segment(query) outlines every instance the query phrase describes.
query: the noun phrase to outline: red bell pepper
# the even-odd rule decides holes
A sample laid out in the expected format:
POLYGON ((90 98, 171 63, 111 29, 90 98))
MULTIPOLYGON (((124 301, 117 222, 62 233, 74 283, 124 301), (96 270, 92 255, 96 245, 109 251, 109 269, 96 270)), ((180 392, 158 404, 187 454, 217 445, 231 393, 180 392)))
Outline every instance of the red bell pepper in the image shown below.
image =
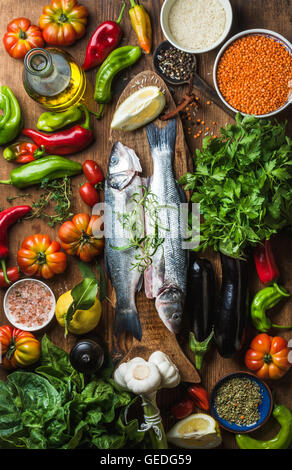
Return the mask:
POLYGON ((35 160, 43 156, 45 152, 44 148, 41 149, 34 144, 27 142, 17 142, 4 149, 3 154, 4 159, 8 161, 15 161, 16 163, 25 164, 35 160))
POLYGON ((106 21, 99 25, 93 34, 90 39, 87 47, 85 59, 83 65, 83 69, 87 71, 101 64, 108 56, 119 44, 121 40, 123 32, 120 26, 120 23, 122 19, 126 5, 124 4, 121 11, 120 15, 117 21, 106 21))
POLYGON ((188 393, 190 397, 193 401, 196 407, 197 407, 203 410, 208 411, 210 406, 209 401, 210 400, 209 395, 206 389, 203 387, 199 385, 193 385, 189 387, 188 392, 188 393))
POLYGON ((26 215, 31 211, 31 207, 26 205, 18 206, 9 208, 5 210, 0 213, 0 262, 2 266, 4 280, 8 286, 11 283, 7 275, 6 265, 5 260, 8 256, 9 252, 8 248, 7 231, 10 226, 26 215))
POLYGON ((82 125, 78 124, 71 128, 53 133, 49 134, 44 133, 31 129, 23 129, 22 134, 32 139, 37 146, 41 147, 43 146, 47 154, 67 155, 79 152, 83 150, 90 145, 94 137, 92 130, 90 128, 90 117, 87 109, 84 105, 85 121, 82 125))
POLYGON ((268 284, 276 281, 280 273, 275 261, 270 240, 265 240, 262 244, 258 245, 254 250, 253 254, 257 272, 261 282, 264 284, 268 284))
MULTIPOLYGON (((17 267, 12 267, 7 269, 7 276, 10 283, 13 283, 19 280, 20 278, 20 272, 18 267, 16 266, 17 267)), ((4 270, 0 270, 0 288, 4 288, 9 286, 5 280, 4 274, 4 270)))

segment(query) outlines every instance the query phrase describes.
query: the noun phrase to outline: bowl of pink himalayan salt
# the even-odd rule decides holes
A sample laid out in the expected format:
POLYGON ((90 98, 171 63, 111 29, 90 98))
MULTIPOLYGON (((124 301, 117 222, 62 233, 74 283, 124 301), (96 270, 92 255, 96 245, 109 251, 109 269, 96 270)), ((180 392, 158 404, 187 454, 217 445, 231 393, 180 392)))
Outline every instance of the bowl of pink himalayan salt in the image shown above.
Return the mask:
POLYGON ((14 327, 22 330, 31 332, 40 330, 48 325, 54 317, 56 301, 52 290, 43 282, 39 280, 30 278, 24 278, 11 285, 4 296, 4 311, 8 320, 14 327))

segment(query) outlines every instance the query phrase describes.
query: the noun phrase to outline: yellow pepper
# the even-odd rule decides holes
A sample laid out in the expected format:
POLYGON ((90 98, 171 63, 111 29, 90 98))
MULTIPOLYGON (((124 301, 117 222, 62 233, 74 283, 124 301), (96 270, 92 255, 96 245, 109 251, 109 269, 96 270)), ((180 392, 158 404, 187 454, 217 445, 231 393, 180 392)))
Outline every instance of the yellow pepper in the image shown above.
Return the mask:
POLYGON ((132 7, 129 11, 130 18, 131 20, 132 26, 137 35, 141 47, 148 55, 151 51, 152 43, 152 30, 150 17, 144 6, 137 4, 134 0, 130 0, 132 7))

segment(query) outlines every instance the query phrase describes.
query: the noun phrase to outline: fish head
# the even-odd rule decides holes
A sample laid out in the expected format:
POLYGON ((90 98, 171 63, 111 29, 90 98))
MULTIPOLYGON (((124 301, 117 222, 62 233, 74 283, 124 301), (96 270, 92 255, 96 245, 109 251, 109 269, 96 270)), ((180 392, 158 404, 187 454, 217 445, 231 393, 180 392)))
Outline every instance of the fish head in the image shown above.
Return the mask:
POLYGON ((174 287, 168 287, 163 289, 159 295, 157 296, 155 305, 159 316, 165 325, 171 332, 175 334, 179 333, 183 315, 183 299, 184 295, 178 288, 174 287))
POLYGON ((111 153, 108 168, 108 174, 107 178, 109 183, 112 188, 120 190, 124 189, 132 180, 135 175, 142 172, 140 161, 138 157, 134 151, 128 147, 124 146, 121 142, 116 142, 113 147, 111 153))

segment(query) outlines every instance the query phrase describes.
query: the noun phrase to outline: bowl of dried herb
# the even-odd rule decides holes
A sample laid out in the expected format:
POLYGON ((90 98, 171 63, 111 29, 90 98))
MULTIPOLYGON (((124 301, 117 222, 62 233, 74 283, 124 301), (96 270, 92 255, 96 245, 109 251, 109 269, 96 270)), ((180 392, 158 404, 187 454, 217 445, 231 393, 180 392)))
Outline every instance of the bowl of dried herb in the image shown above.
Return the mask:
POLYGON ((254 431, 264 425, 270 416, 273 408, 273 400, 270 388, 260 379, 251 373, 245 372, 236 372, 228 375, 219 380, 211 392, 210 401, 210 410, 212 415, 223 429, 235 433, 248 433, 254 431))

